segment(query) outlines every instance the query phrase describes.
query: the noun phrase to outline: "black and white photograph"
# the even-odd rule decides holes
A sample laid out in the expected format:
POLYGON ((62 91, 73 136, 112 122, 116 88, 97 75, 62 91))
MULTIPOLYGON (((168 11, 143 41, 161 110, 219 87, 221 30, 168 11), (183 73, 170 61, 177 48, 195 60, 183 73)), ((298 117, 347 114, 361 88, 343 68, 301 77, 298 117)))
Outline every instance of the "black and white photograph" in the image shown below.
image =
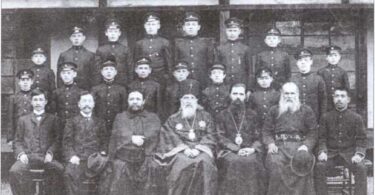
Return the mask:
POLYGON ((373 195, 374 189, 374 0, 96 0, 1 0, 1 16, 1 147, 1 195, 373 195))

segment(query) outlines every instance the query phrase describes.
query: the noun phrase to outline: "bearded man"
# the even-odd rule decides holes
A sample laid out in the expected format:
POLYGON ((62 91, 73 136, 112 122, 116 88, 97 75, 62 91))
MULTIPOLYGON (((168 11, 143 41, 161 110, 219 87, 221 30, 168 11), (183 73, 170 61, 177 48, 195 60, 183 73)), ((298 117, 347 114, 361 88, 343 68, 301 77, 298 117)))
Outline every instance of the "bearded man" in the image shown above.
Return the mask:
POLYGON ((199 89, 191 90, 195 88, 191 86, 181 89, 182 98, 180 96, 180 110, 169 117, 163 126, 161 131, 162 133, 160 146, 159 163, 166 165, 166 170, 167 174, 166 181, 168 188, 168 195, 216 195, 217 181, 217 169, 214 160, 214 154, 216 143, 214 132, 214 127, 213 120, 210 114, 204 110, 198 103, 197 95, 199 94, 199 89))
MULTIPOLYGON (((302 174, 298 174, 292 166, 293 158, 296 155, 302 153, 310 156, 317 140, 317 124, 314 112, 311 108, 306 105, 301 104, 299 100, 299 90, 296 84, 289 82, 282 86, 279 104, 272 107, 268 113, 262 130, 263 138, 263 142, 268 148, 265 165, 269 175, 268 195, 284 194, 293 195, 315 195, 314 185, 311 170, 313 165, 309 167, 309 172, 302 174)), ((308 163, 302 163, 301 167, 308 163)))
POLYGON ((117 115, 114 121, 112 135, 109 144, 109 159, 112 164, 109 166, 107 171, 112 172, 108 176, 106 180, 102 185, 106 185, 110 181, 110 186, 106 189, 110 192, 101 192, 101 194, 120 195, 134 195, 151 194, 155 191, 152 186, 154 179, 158 176, 153 175, 157 166, 152 157, 155 148, 158 142, 161 125, 158 116, 154 113, 144 110, 145 99, 143 94, 139 91, 131 91, 128 96, 128 110, 117 115))
POLYGON ((264 150, 261 143, 259 133, 259 124, 256 113, 250 109, 246 109, 245 103, 246 93, 246 84, 234 84, 230 92, 230 96, 231 102, 228 108, 220 112, 217 119, 216 128, 219 135, 219 139, 220 151, 218 155, 220 176, 219 195, 261 195, 265 193, 265 171, 262 158, 264 150))

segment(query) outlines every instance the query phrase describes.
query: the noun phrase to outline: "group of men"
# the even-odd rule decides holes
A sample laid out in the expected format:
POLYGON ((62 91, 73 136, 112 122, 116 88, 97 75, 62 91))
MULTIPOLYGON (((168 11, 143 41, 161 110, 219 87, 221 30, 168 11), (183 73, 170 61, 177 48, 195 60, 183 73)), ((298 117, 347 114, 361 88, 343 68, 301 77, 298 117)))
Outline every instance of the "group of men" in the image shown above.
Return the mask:
POLYGON ((187 12, 183 24, 184 37, 176 39, 173 45, 166 39, 157 35, 160 28, 160 16, 154 13, 146 14, 144 22, 146 36, 137 42, 132 50, 118 42, 121 34, 119 21, 111 19, 107 22, 105 34, 109 43, 99 47, 95 55, 83 47, 85 36, 82 28, 74 27, 71 37, 72 47, 60 55, 58 62, 58 77, 56 90, 54 72, 45 64, 47 56, 42 49, 35 50, 32 55, 33 67, 18 72, 17 76, 20 89, 11 99, 10 106, 11 126, 7 141, 14 146, 16 162, 10 169, 10 181, 13 194, 29 194, 32 190, 30 168, 42 168, 47 172, 47 194, 81 194, 85 180, 94 178, 97 182, 97 194, 115 194, 223 195, 240 195, 281 194, 302 195, 327 194, 326 179, 327 170, 338 163, 346 164, 353 172, 356 178, 356 195, 367 194, 366 169, 364 162, 366 143, 366 134, 361 116, 348 109, 350 90, 347 74, 338 64, 341 58, 339 46, 327 46, 327 66, 314 73, 310 71, 314 61, 312 52, 306 49, 299 50, 295 56, 299 73, 291 77, 289 55, 277 46, 281 41, 281 32, 275 27, 267 31, 264 41, 269 49, 256 55, 256 63, 253 68, 249 46, 241 43, 242 21, 236 18, 231 18, 225 21, 228 42, 215 46, 213 39, 199 37, 200 19, 196 13, 187 12), (64 184, 59 183, 63 177, 64 184))

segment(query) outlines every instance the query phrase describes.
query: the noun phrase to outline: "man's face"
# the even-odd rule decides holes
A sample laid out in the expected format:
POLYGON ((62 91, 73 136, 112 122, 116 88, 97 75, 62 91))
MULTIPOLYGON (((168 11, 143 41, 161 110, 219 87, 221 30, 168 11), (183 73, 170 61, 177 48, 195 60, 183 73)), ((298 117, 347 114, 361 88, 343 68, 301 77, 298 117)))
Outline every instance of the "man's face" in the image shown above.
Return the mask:
POLYGON ((261 88, 268 88, 270 87, 273 80, 273 79, 270 75, 270 74, 266 72, 262 72, 260 76, 257 77, 257 82, 261 88))
POLYGON ((70 36, 70 40, 73 46, 82 46, 84 41, 85 41, 86 37, 83 33, 79 32, 80 33, 74 33, 70 36))
POLYGON ((233 87, 231 91, 230 96, 232 103, 239 104, 244 103, 246 96, 246 89, 244 87, 236 86, 238 87, 233 87))
POLYGON ((81 96, 79 101, 78 104, 78 105, 80 109, 83 113, 88 114, 92 113, 92 111, 95 105, 95 102, 93 96, 90 94, 85 95, 81 96))
POLYGON ((313 63, 312 57, 303 57, 297 60, 297 66, 299 70, 299 72, 305 74, 310 72, 311 71, 311 67, 313 63))
POLYGON ((218 69, 214 69, 212 70, 211 71, 210 78, 213 82, 214 83, 219 83, 217 84, 223 83, 226 76, 225 72, 223 71, 225 70, 218 69))
POLYGON ((37 54, 32 55, 32 59, 33 63, 37 65, 41 65, 44 64, 45 60, 46 62, 46 57, 45 55, 40 53, 35 53, 37 54))
POLYGON ((44 94, 40 94, 40 95, 33 96, 31 99, 31 103, 34 110, 37 111, 42 111, 44 110, 47 103, 47 100, 44 94))
POLYGON ((198 21, 186 21, 182 27, 183 31, 185 32, 187 36, 196 36, 201 28, 201 26, 198 21))
POLYGON ((60 73, 61 78, 65 84, 70 84, 74 82, 74 78, 77 76, 77 72, 73 70, 62 70, 60 73))
POLYGON ((333 100, 336 108, 340 110, 343 110, 347 108, 350 101, 350 97, 348 95, 347 91, 343 90, 336 90, 333 95, 333 100))
POLYGON ((154 21, 149 21, 145 22, 144 26, 145 30, 148 35, 156 35, 158 32, 160 28, 161 27, 160 22, 159 20, 152 20, 154 21))
POLYGON ((328 63, 333 65, 337 65, 341 59, 341 56, 339 52, 334 50, 335 51, 331 51, 329 55, 328 54, 326 58, 328 62, 328 63))
POLYGON ((121 35, 121 30, 119 28, 115 27, 110 27, 106 30, 105 34, 107 37, 109 42, 117 42, 119 39, 121 35))
POLYGON ((239 39, 239 37, 242 31, 239 27, 229 27, 231 28, 226 28, 226 35, 228 40, 234 41, 238 39, 239 39))
POLYGON ((113 80, 117 74, 117 71, 115 67, 111 66, 106 66, 102 68, 101 73, 105 80, 113 80))
POLYGON ((281 41, 281 37, 276 35, 269 35, 267 36, 266 36, 264 40, 266 44, 270 47, 274 48, 278 46, 278 45, 281 41))
POLYGON ((137 111, 143 109, 143 106, 145 102, 144 101, 143 96, 140 92, 134 91, 136 92, 131 92, 128 97, 128 102, 129 108, 133 111, 137 111))
POLYGON ((33 79, 29 78, 20 78, 18 84, 19 86, 22 91, 28 91, 30 90, 33 83, 33 79))
POLYGON ((135 70, 135 71, 137 74, 139 78, 147 78, 151 73, 151 69, 149 65, 147 64, 140 64, 142 65, 138 65, 135 70))
POLYGON ((180 82, 186 80, 189 75, 189 71, 186 69, 177 69, 179 70, 175 70, 173 73, 173 75, 178 82, 180 82))
POLYGON ((193 95, 191 94, 187 94, 185 95, 180 99, 181 103, 181 106, 184 108, 196 108, 198 103, 198 99, 193 95))
POLYGON ((296 103, 298 98, 298 94, 299 95, 295 86, 284 86, 282 90, 282 95, 284 99, 287 103, 296 103))

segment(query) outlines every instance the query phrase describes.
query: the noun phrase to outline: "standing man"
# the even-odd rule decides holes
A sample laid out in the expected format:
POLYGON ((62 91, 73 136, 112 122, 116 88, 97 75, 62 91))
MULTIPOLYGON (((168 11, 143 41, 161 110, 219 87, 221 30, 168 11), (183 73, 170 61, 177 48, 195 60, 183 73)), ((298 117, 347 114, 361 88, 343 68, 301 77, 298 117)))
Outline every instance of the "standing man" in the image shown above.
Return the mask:
POLYGON ((214 39, 210 38, 200 37, 198 34, 201 28, 200 22, 200 18, 198 14, 194 12, 186 12, 184 18, 182 29, 184 33, 184 37, 175 39, 174 48, 175 62, 182 60, 188 62, 191 69, 191 78, 196 80, 200 82, 202 89, 206 88, 208 84, 208 80, 207 75, 209 67, 213 64, 214 54, 214 39))
POLYGON ((161 124, 157 114, 146 111, 143 107, 145 102, 143 94, 139 91, 131 91, 128 96, 128 110, 117 115, 114 122, 112 135, 109 144, 109 157, 112 163, 112 174, 106 179, 111 181, 110 187, 108 185, 109 195, 146 195, 153 194, 155 191, 152 185, 155 179, 160 179, 160 176, 154 174, 154 169, 156 166, 152 158, 155 149, 158 143, 161 124))
POLYGON ((316 115, 316 119, 319 121, 320 117, 326 112, 327 106, 327 96, 325 83, 321 76, 317 75, 316 73, 311 71, 311 67, 313 64, 313 56, 312 52, 307 49, 300 49, 295 55, 295 59, 297 60, 296 64, 298 68, 299 73, 291 77, 291 82, 293 82, 298 86, 300 93, 300 100, 302 104, 307 105, 312 108, 316 115))
MULTIPOLYGON (((86 49, 83 45, 86 38, 83 28, 75 26, 72 31, 70 38, 71 44, 72 42, 72 47, 65 51, 60 54, 57 64, 60 64, 64 62, 74 62, 77 66, 77 76, 75 80, 79 88, 85 89, 86 90, 90 90, 94 83, 95 79, 94 77, 97 76, 95 66, 95 54, 92 52, 86 49)), ((61 87, 63 84, 63 82, 59 76, 57 83, 57 87, 61 87)), ((60 75, 60 71, 58 71, 57 75, 60 75)))
POLYGON ((144 38, 137 41, 135 46, 134 53, 134 61, 140 58, 145 56, 150 58, 151 62, 152 74, 149 76, 161 85, 163 92, 167 81, 171 76, 173 69, 173 64, 172 59, 170 41, 158 35, 159 30, 161 26, 160 22, 160 18, 158 14, 154 13, 146 13, 144 20, 144 27, 146 34, 144 38))
POLYGON ((96 156, 96 158, 104 160, 104 159, 97 156, 107 156, 107 143, 108 145, 107 132, 105 125, 104 120, 93 116, 93 109, 95 104, 93 96, 88 91, 84 91, 80 93, 80 98, 78 105, 80 109, 80 113, 71 119, 67 121, 64 129, 63 144, 63 150, 66 164, 64 176, 64 183, 66 187, 66 191, 68 195, 74 195, 81 194, 80 190, 82 187, 82 182, 88 178, 94 177, 100 175, 100 172, 97 172, 89 170, 88 162, 90 157, 96 156))
POLYGON ((28 69, 23 69, 18 72, 16 76, 17 76, 18 80, 18 84, 20 91, 11 96, 9 102, 8 117, 8 121, 9 126, 8 128, 9 132, 7 134, 7 141, 10 146, 14 145, 12 143, 15 137, 16 129, 17 122, 20 117, 30 113, 32 112, 33 108, 31 104, 31 94, 32 90, 31 87, 33 83, 33 77, 34 75, 32 71, 28 69))
POLYGON ((236 84, 231 88, 230 95, 231 104, 218 115, 216 123, 219 139, 220 151, 218 155, 220 176, 223 177, 218 181, 221 181, 219 189, 219 195, 245 195, 265 195, 266 185, 265 169, 263 163, 264 150, 260 138, 258 129, 260 128, 256 113, 252 109, 247 109, 245 105, 246 93, 246 84, 236 84))
POLYGON ((161 137, 160 150, 161 154, 157 155, 162 165, 167 165, 166 169, 167 173, 166 181, 168 188, 168 195, 216 195, 217 185, 217 169, 215 163, 214 153, 216 145, 214 122, 210 114, 204 110, 198 103, 197 95, 199 94, 199 90, 192 91, 193 87, 184 88, 180 101, 180 110, 168 118, 162 128, 162 133, 161 137))
POLYGON ((119 44, 119 39, 122 34, 121 28, 119 22, 115 19, 112 18, 107 20, 105 25, 106 29, 105 34, 108 40, 108 43, 101 46, 97 49, 96 53, 95 62, 97 70, 97 75, 95 78, 99 79, 99 80, 94 83, 96 85, 100 83, 100 68, 101 64, 111 55, 115 56, 116 61, 117 65, 118 76, 116 78, 115 82, 125 87, 133 80, 132 65, 132 57, 131 50, 126 46, 120 43, 119 44))
MULTIPOLYGON (((256 55, 256 62, 255 66, 257 70, 262 67, 266 67, 270 69, 273 73, 274 80, 273 87, 278 91, 282 85, 289 80, 291 75, 290 62, 288 53, 282 50, 279 45, 282 41, 281 32, 275 26, 267 31, 264 41, 267 46, 267 49, 261 52, 256 55)), ((254 82, 254 87, 256 85, 254 82)))
MULTIPOLYGON (((279 104, 272 107, 269 112, 264 123, 262 132, 263 136, 263 142, 266 146, 268 150, 267 156, 265 160, 265 165, 269 175, 268 195, 315 195, 314 183, 312 173, 309 171, 299 174, 291 165, 295 155, 304 157, 302 159, 314 159, 311 154, 317 140, 317 124, 315 115, 313 111, 310 107, 303 104, 299 101, 299 91, 296 84, 288 82, 282 86, 279 104)), ((305 167, 311 171, 313 167, 313 163, 302 161, 298 166, 305 167)))
POLYGON ((243 33, 243 23, 241 19, 235 18, 230 18, 225 21, 226 30, 225 28, 227 40, 225 43, 221 44, 216 48, 215 53, 215 62, 219 62, 226 65, 226 82, 231 85, 238 83, 248 83, 248 80, 253 70, 251 63, 252 58, 249 47, 241 42, 242 40, 240 35, 243 33))
POLYGON ((348 89, 344 88, 336 88, 334 92, 333 99, 335 109, 325 114, 321 119, 319 130, 319 149, 318 162, 315 169, 315 184, 316 190, 319 195, 328 195, 326 180, 326 175, 329 169, 334 167, 335 165, 342 164, 347 165, 351 171, 353 171, 355 178, 355 195, 366 195, 367 187, 367 169, 363 160, 365 158, 366 148, 366 134, 362 118, 356 113, 348 109, 348 105, 350 101, 348 89))
POLYGON ((34 89, 31 94, 31 104, 33 108, 33 112, 18 118, 16 133, 14 144, 14 151, 17 161, 12 166, 9 172, 10 173, 9 180, 13 195, 28 195, 33 193, 33 184, 29 169, 45 169, 46 173, 46 194, 60 194, 62 189, 57 183, 61 178, 64 168, 62 164, 55 160, 56 153, 59 146, 61 128, 57 117, 51 114, 45 112, 45 107, 47 103, 47 99, 46 92, 40 89, 34 89))

